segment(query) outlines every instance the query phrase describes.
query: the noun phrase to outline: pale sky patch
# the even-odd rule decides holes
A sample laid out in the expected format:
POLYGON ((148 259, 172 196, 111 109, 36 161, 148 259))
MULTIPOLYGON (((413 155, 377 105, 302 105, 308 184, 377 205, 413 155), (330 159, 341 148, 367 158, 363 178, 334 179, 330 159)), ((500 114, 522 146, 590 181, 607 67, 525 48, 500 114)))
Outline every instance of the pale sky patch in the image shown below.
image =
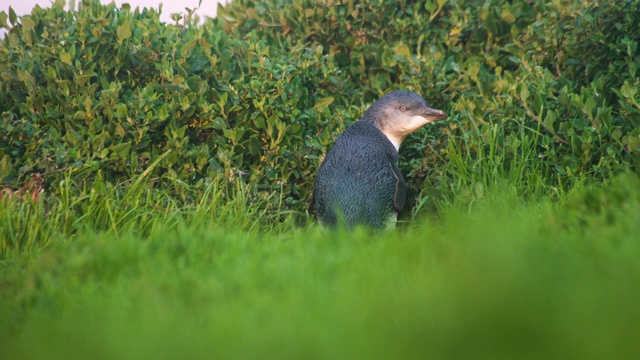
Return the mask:
MULTIPOLYGON (((127 3, 131 5, 132 10, 139 6, 141 10, 143 7, 152 8, 158 8, 160 3, 164 4, 161 16, 161 20, 168 23, 173 23, 171 16, 172 13, 179 13, 186 14, 185 7, 192 9, 198 7, 199 0, 183 0, 181 1, 163 0, 101 0, 99 1, 104 4, 115 2, 119 8, 122 4, 127 3)), ((9 7, 13 8, 17 15, 20 16, 29 14, 36 5, 47 9, 54 2, 50 0, 4 0, 0 2, 0 11, 9 12, 9 7)), ((206 17, 215 17, 218 3, 226 4, 228 0, 203 0, 201 5, 196 13, 203 19, 206 17)), ((3 28, 0 32, 0 36, 6 32, 3 28)), ((76 5, 81 2, 81 0, 76 0, 76 5)))

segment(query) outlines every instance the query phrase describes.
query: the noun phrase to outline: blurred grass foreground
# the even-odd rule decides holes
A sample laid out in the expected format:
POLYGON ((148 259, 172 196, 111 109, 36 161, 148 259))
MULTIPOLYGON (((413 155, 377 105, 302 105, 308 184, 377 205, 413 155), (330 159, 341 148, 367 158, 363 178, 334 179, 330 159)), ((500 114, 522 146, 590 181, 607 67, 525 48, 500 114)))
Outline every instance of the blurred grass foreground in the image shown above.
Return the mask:
MULTIPOLYGON (((513 195, 498 195, 469 211, 451 208, 438 218, 422 218, 419 226, 373 235, 365 231, 330 233, 314 226, 263 231, 243 231, 234 226, 198 224, 186 226, 183 221, 170 228, 159 227, 143 239, 132 229, 115 236, 112 232, 81 232, 69 239, 54 237, 47 247, 5 257, 0 268, 0 351, 4 359, 93 358, 115 359, 180 358, 356 358, 376 359, 429 357, 442 358, 632 358, 639 352, 640 290, 640 179, 632 175, 618 178, 608 187, 587 188, 574 194, 561 206, 548 202, 527 203, 513 195)), ((2 210, 19 210, 5 203, 2 210)), ((52 225, 44 218, 41 226, 52 225)))

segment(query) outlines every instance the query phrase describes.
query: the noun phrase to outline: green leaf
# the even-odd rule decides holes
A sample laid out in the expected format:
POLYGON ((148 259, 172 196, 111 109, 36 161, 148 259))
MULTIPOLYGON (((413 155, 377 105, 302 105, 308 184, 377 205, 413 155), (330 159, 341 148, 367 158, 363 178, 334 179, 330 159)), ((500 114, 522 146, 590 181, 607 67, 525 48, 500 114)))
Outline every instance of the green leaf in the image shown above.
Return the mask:
POLYGON ((84 87, 88 80, 93 77, 98 75, 95 73, 91 73, 93 74, 87 74, 76 76, 76 80, 79 86, 84 87))
POLYGON ((254 123, 257 129, 264 129, 266 128, 266 124, 265 120, 263 116, 256 116, 254 120, 254 123))
POLYGON ((8 26, 7 21, 8 15, 4 12, 0 12, 0 27, 7 29, 9 29, 9 24, 8 26))
POLYGON ((35 27, 35 23, 30 17, 26 16, 22 18, 22 38, 25 43, 30 46, 33 44, 32 31, 35 27))
POLYGON ((15 26, 17 23, 17 16, 15 12, 12 7, 9 7, 9 19, 12 26, 15 26))
POLYGON ((22 81, 26 86, 29 92, 33 91, 33 87, 34 87, 36 82, 35 79, 31 73, 25 70, 18 70, 17 75, 18 79, 22 81))
POLYGON ((14 170, 11 162, 11 158, 7 155, 4 155, 0 161, 0 180, 1 180, 8 177, 13 171, 14 170))
POLYGON ((91 98, 92 97, 87 97, 84 102, 83 104, 87 113, 90 113, 93 106, 93 102, 91 98))
POLYGON ((66 64, 71 65, 72 65, 72 60, 71 55, 65 52, 61 52, 63 53, 60 53, 60 61, 66 64))
POLYGON ((613 131, 612 136, 613 138, 617 140, 619 140, 623 135, 622 130, 621 132, 620 128, 617 128, 613 131))
POLYGON ((529 91, 527 86, 526 85, 522 85, 520 93, 520 97, 522 101, 527 101, 527 100, 529 96, 529 91))
POLYGON ((180 50, 182 55, 186 57, 189 57, 191 54, 197 43, 197 40, 195 39, 192 40, 187 42, 182 46, 180 50))
POLYGON ((626 98, 634 98, 637 92, 637 87, 630 85, 626 79, 621 89, 621 94, 626 98))
POLYGON ((98 171, 96 175, 96 177, 92 185, 92 190, 96 190, 94 191, 99 194, 104 194, 106 188, 104 180, 102 174, 102 172, 98 171))
POLYGON ((184 77, 183 77, 179 75, 175 75, 172 80, 172 84, 176 85, 180 85, 184 83, 185 81, 184 77))
POLYGON ((274 179, 277 173, 276 169, 271 166, 267 166, 265 169, 265 172, 269 179, 272 180, 274 179))
POLYGON ((434 14, 433 13, 436 9, 437 8, 435 3, 431 1, 426 1, 424 6, 425 10, 427 10, 430 14, 434 14))
POLYGON ((120 44, 132 35, 132 33, 130 29, 131 26, 129 22, 127 22, 123 24, 119 26, 118 25, 116 32, 119 45, 120 44))
POLYGON ((513 15, 507 7, 504 7, 501 14, 501 19, 510 24, 513 24, 516 20, 515 16, 513 15))
POLYGON ((253 134, 249 139, 249 148, 251 155, 255 156, 259 156, 262 152, 262 148, 263 144, 261 141, 260 136, 256 134, 253 134))
POLYGON ((406 58, 410 57, 410 48, 405 45, 401 43, 400 43, 395 46, 392 48, 394 54, 402 57, 406 58))
POLYGON ((226 92, 224 92, 221 96, 218 102, 218 104, 223 112, 228 98, 228 93, 226 92))
POLYGON ((74 115, 74 120, 82 120, 86 119, 86 112, 82 111, 76 111, 74 115))
POLYGON ((634 153, 640 153, 640 136, 629 136, 625 139, 627 139, 627 146, 629 150, 629 152, 634 153))
POLYGON ((590 115, 592 114, 592 110, 595 108, 596 104, 593 98, 589 97, 585 102, 584 107, 583 109, 585 113, 590 115))
POLYGON ((117 123, 116 125, 115 123, 114 134, 120 136, 122 139, 125 135, 125 131, 121 124, 117 123))
POLYGON ((544 120, 543 122, 545 126, 549 129, 553 129, 553 126, 555 122, 557 119, 557 114, 552 110, 548 110, 544 120))
POLYGON ((316 110, 327 107, 329 105, 334 101, 334 97, 326 97, 322 99, 316 101, 315 105, 313 107, 314 110, 316 110))
POLYGON ((125 142, 113 146, 112 151, 117 154, 120 159, 127 159, 131 148, 131 142, 125 142))

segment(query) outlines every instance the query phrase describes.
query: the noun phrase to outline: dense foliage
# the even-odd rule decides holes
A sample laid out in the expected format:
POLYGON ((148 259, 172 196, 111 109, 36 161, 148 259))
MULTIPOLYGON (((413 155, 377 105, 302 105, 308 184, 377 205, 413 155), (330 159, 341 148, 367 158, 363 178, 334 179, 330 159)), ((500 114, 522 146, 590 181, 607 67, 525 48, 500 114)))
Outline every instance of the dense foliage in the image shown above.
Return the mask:
POLYGON ((35 174, 42 179, 47 193, 56 194, 56 183, 65 178, 92 182, 98 174, 110 184, 126 183, 156 163, 149 176, 158 187, 190 200, 181 184, 199 188, 218 175, 250 180, 258 191, 282 190, 287 208, 301 211, 306 205, 313 176, 323 155, 339 133, 362 114, 367 105, 389 90, 400 88, 422 93, 433 105, 450 113, 450 119, 412 136, 401 151, 402 165, 414 188, 441 195, 485 185, 490 170, 498 167, 501 174, 517 171, 523 182, 532 178, 544 185, 567 188, 578 178, 603 179, 627 169, 636 170, 640 156, 639 34, 635 20, 640 17, 640 0, 595 2, 585 1, 364 1, 234 1, 199 26, 189 13, 181 23, 163 24, 156 9, 133 9, 83 0, 76 10, 64 10, 64 1, 55 1, 49 9, 36 7, 31 14, 18 19, 12 11, 0 13, 0 26, 10 30, 0 44, 0 179, 3 187, 18 189, 35 174))

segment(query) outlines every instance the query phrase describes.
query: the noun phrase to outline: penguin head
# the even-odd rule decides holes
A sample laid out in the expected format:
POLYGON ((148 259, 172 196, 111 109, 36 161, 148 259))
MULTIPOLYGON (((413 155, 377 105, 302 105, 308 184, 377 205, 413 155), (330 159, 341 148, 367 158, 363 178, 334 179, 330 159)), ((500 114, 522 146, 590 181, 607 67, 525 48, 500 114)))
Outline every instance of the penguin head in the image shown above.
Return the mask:
POLYGON ((434 121, 446 119, 447 115, 441 110, 435 109, 430 107, 426 100, 419 95, 414 93, 402 91, 394 91, 387 94, 374 103, 366 112, 362 120, 370 121, 384 133, 398 151, 400 145, 406 136, 427 124, 434 121))

